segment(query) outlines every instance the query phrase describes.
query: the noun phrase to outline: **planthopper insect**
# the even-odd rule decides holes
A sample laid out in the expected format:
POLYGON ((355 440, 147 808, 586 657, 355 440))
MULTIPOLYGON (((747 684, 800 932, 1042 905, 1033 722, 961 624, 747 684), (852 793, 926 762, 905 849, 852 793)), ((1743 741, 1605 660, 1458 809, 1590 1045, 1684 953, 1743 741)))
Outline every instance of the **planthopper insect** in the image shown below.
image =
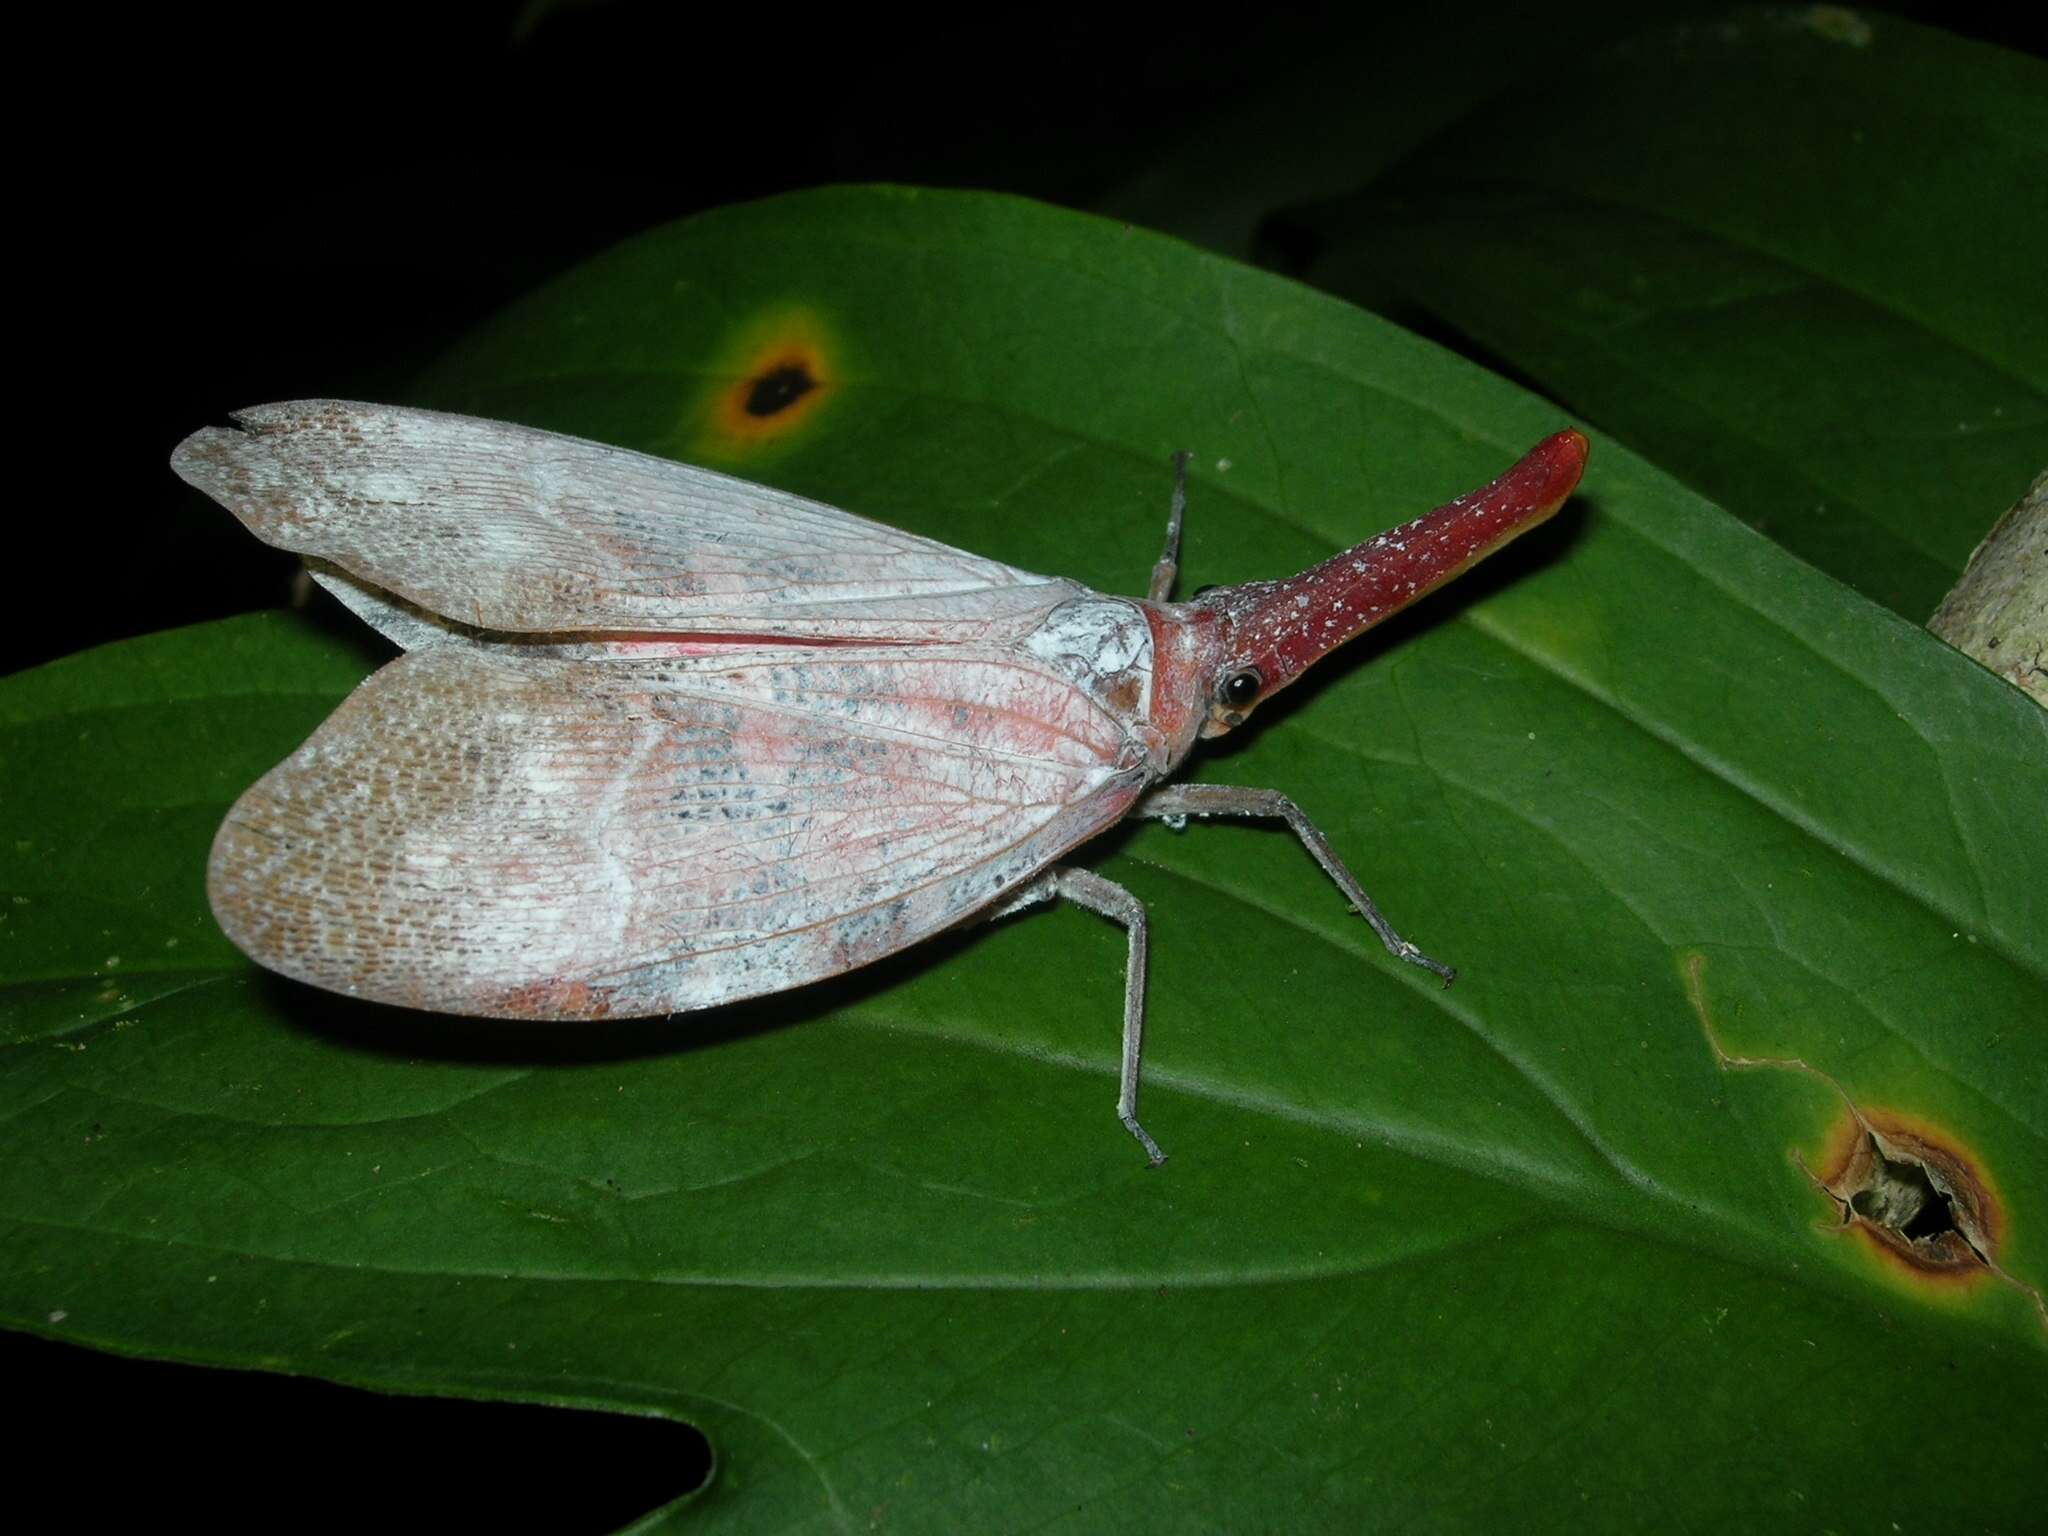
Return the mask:
POLYGON ((1164 1156, 1137 1120, 1146 960, 1145 909, 1121 886, 1060 856, 1126 817, 1254 816, 1285 821, 1395 957, 1450 980, 1453 972, 1396 934, 1314 824, 1279 791, 1163 783, 1201 738, 1227 733, 1319 658, 1551 515, 1580 479, 1588 444, 1575 430, 1552 435, 1494 483, 1285 580, 1248 582, 1173 602, 1187 457, 1178 455, 1166 545, 1144 600, 1113 597, 967 553, 783 492, 631 451, 502 423, 412 409, 322 401, 263 405, 184 441, 172 465, 269 543, 305 555, 318 582, 403 650, 233 806, 211 849, 209 899, 225 932, 249 957, 282 974, 345 994, 447 1013, 540 1019, 642 1016, 705 1008, 841 974, 950 928, 1063 896, 1114 921, 1129 934, 1118 1115, 1156 1165, 1164 1156))

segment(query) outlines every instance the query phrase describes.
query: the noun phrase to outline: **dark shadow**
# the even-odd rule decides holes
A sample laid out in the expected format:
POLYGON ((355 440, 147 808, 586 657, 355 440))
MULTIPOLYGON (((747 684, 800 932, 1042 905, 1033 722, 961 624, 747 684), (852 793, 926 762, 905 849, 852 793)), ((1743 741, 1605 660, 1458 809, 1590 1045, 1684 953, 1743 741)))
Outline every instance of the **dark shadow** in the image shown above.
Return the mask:
POLYGON ((345 997, 265 972, 258 981, 271 1011, 288 1026, 357 1052, 403 1061, 425 1060, 470 1066, 573 1066, 622 1063, 708 1048, 825 1018, 867 1000, 973 943, 982 929, 976 925, 947 932, 853 972, 780 993, 687 1013, 631 1019, 558 1021, 468 1017, 417 1010, 345 997))

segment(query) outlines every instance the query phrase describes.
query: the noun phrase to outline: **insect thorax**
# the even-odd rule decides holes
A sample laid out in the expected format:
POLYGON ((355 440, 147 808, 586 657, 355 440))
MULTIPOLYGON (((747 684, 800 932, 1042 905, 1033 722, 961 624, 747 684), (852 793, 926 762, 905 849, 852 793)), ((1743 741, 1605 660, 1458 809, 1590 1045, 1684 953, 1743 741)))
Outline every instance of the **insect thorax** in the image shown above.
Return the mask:
POLYGON ((1061 603, 1023 642, 1023 650, 1061 672, 1135 731, 1149 723, 1154 657, 1152 630, 1141 607, 1125 599, 1088 595, 1061 603))

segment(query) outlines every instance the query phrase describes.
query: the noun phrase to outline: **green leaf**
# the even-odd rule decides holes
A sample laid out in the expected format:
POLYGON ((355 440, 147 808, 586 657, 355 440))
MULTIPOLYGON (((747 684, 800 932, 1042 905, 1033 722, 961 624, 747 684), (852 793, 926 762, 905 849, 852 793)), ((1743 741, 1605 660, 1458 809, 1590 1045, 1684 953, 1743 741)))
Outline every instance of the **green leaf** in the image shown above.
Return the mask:
POLYGON ((1988 529, 2048 461, 2048 197, 2048 65, 1885 16, 1811 7, 1777 11, 1743 10, 1637 35, 1491 102, 1346 200, 1300 216, 1324 243, 1305 274, 1318 284, 1434 329, 1451 329, 1816 565, 1916 622, 1925 621, 1988 529))
MULTIPOLYGON (((720 1458, 712 1485, 656 1523, 677 1529, 1152 1530, 1382 1527, 2022 1526, 2039 1496, 2048 1123, 2048 727, 2040 710, 1962 657, 1804 566, 1629 453, 1601 441, 1584 493, 1559 521, 1293 691, 1188 776, 1284 788, 1318 820, 1402 930, 1463 972, 1450 992, 1390 960, 1286 834, 1242 825, 1121 830, 1085 853, 1153 913, 1146 1119, 1173 1159, 1153 1172, 1112 1115, 1123 936, 1090 914, 1062 909, 962 934, 835 983, 713 1014, 619 1026, 530 1027, 448 1020, 328 998, 254 972, 212 935, 199 887, 209 832, 237 789, 291 748, 364 668, 302 619, 262 616, 110 648, 8 681, 0 695, 7 1049, 0 1057, 0 1316, 57 1338, 399 1389, 629 1408, 701 1424, 720 1458), (1849 1098, 1961 1149, 2004 1202, 1995 1262, 1941 1283, 1907 1277, 1819 1191, 1849 1098)), ((1561 421, 1556 409, 1344 304, 1146 233, 998 197, 836 189, 726 211, 652 233, 536 293, 437 372, 427 399, 731 466, 984 553, 1131 592, 1157 554, 1171 449, 1196 449, 1184 584, 1278 575, 1484 480, 1561 421), (750 371, 800 365, 824 387, 749 419, 750 371)))

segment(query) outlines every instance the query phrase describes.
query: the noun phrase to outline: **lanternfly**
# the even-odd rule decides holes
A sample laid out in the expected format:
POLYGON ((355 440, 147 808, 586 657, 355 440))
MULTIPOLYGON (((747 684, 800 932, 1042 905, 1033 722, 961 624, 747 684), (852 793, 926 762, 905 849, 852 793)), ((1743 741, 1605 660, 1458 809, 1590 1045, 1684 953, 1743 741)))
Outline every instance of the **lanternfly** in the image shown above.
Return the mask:
POLYGON ((859 967, 949 928, 1062 896, 1119 922, 1129 934, 1119 1115, 1155 1164, 1164 1157, 1137 1119, 1146 954, 1145 911, 1127 890, 1061 856, 1126 817, 1268 816, 1286 821, 1395 957, 1450 979, 1451 971, 1396 934, 1312 822, 1281 792, 1167 782, 1199 740, 1235 728, 1312 663, 1553 513, 1580 479, 1588 443, 1574 430, 1551 436, 1494 483, 1287 579, 1211 589, 1171 602, 1186 485, 1180 458, 1166 544, 1144 600, 1099 595, 763 486, 597 443, 459 416, 346 402, 264 405, 184 441, 172 463, 267 542, 306 555, 317 581, 404 651, 354 692, 301 748, 240 797, 213 844, 208 885, 215 916, 240 949, 277 972, 348 995, 469 1015, 562 1019, 667 1014, 774 992, 859 967))

